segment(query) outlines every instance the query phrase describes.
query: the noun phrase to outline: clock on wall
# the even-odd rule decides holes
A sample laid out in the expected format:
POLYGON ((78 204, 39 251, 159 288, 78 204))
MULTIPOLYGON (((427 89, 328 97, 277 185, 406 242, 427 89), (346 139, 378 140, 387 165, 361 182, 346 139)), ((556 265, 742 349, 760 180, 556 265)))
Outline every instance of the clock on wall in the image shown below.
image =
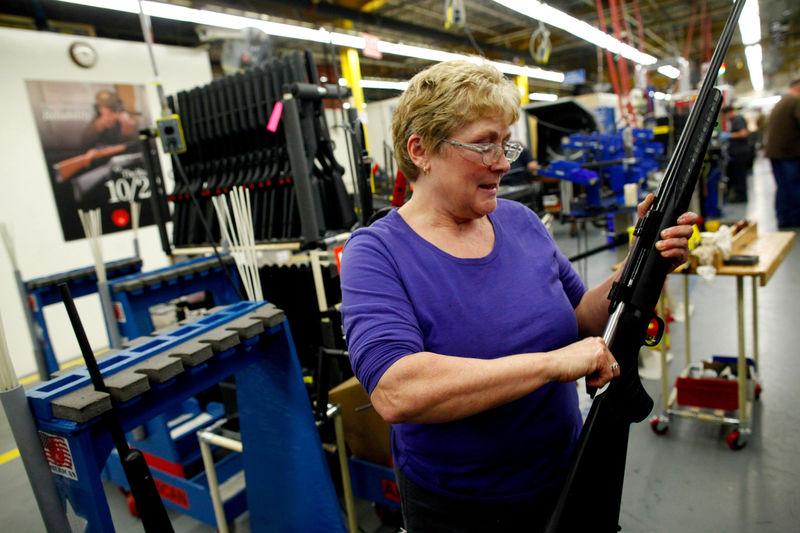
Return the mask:
POLYGON ((90 68, 94 66, 97 60, 97 52, 90 44, 80 41, 70 44, 69 52, 71 59, 79 66, 85 68, 90 68))

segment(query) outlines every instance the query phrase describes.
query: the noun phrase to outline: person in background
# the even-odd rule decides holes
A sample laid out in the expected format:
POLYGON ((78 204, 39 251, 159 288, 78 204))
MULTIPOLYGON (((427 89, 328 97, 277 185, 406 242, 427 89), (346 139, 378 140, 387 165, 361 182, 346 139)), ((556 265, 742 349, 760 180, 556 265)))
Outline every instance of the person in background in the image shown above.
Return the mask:
POLYGON ((121 99, 116 92, 104 89, 99 91, 95 97, 95 116, 85 129, 81 137, 82 145, 88 148, 134 142, 138 140, 139 125, 137 117, 126 110, 121 99))
POLYGON ((766 135, 765 156, 770 159, 776 186, 775 209, 779 228, 800 227, 800 77, 791 82, 786 93, 774 107, 768 118, 766 135))
POLYGON ((727 146, 728 161, 726 169, 726 174, 729 180, 730 188, 728 200, 733 203, 747 202, 747 173, 752 160, 747 124, 745 120, 734 106, 725 106, 722 110, 722 116, 728 121, 727 136, 728 141, 727 146))
MULTIPOLYGON (((342 314, 351 365, 377 412, 392 425, 392 450, 407 532, 541 532, 550 514, 582 425, 575 381, 587 375, 588 385, 601 386, 620 374, 619 365, 600 336, 608 319, 609 289, 623 269, 588 291, 537 215, 520 203, 497 198, 499 183, 522 148, 510 140, 510 127, 518 118, 520 99, 516 87, 488 62, 450 61, 433 65, 414 76, 397 104, 391 129, 399 169, 416 185, 410 201, 367 227, 356 230, 346 243, 341 267, 342 314)), ((676 226, 663 230, 656 248, 677 266, 688 258, 687 239, 698 216, 686 212, 676 226)), ((642 217, 654 199, 651 194, 638 208, 642 217)))

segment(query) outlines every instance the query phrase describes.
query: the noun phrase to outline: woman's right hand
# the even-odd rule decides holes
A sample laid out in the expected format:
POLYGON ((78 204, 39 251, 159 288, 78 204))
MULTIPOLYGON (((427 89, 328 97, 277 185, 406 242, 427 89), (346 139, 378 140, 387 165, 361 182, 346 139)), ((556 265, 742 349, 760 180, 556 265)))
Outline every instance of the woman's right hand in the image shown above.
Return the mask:
POLYGON ((612 379, 620 374, 619 366, 603 339, 599 337, 588 337, 563 348, 550 352, 556 362, 557 380, 561 382, 575 381, 587 375, 587 385, 599 388, 603 386, 612 379))

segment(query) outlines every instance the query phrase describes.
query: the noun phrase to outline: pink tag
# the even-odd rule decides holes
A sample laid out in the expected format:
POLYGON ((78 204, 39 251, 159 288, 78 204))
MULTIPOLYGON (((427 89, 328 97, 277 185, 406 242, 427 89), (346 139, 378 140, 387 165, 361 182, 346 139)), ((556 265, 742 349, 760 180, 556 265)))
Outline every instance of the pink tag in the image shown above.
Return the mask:
POLYGON ((277 129, 278 125, 283 109, 283 105, 281 101, 275 103, 267 126, 267 130, 274 133, 277 129))

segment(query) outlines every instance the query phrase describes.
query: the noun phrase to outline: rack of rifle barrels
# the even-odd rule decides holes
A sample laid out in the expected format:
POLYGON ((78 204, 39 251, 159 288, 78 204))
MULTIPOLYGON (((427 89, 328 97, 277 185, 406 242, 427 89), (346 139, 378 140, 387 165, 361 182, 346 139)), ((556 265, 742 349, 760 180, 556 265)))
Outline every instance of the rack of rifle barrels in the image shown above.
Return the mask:
MULTIPOLYGON (((168 97, 169 106, 180 115, 187 150, 173 159, 176 172, 175 188, 168 198, 174 205, 173 245, 177 248, 199 246, 221 240, 211 198, 240 186, 250 189, 254 235, 256 243, 304 242, 313 243, 328 234, 351 228, 357 222, 355 206, 344 185, 345 169, 336 160, 325 114, 324 100, 342 102, 350 93, 350 89, 330 84, 321 84, 312 56, 307 52, 272 59, 261 66, 168 97), (209 222, 210 236, 204 227, 200 215, 209 222), (192 199, 191 194, 199 201, 200 212, 192 199)), ((365 153, 362 128, 352 108, 345 118, 358 177, 363 175, 365 153)), ((368 176, 354 179, 354 190, 368 192, 368 176)))

